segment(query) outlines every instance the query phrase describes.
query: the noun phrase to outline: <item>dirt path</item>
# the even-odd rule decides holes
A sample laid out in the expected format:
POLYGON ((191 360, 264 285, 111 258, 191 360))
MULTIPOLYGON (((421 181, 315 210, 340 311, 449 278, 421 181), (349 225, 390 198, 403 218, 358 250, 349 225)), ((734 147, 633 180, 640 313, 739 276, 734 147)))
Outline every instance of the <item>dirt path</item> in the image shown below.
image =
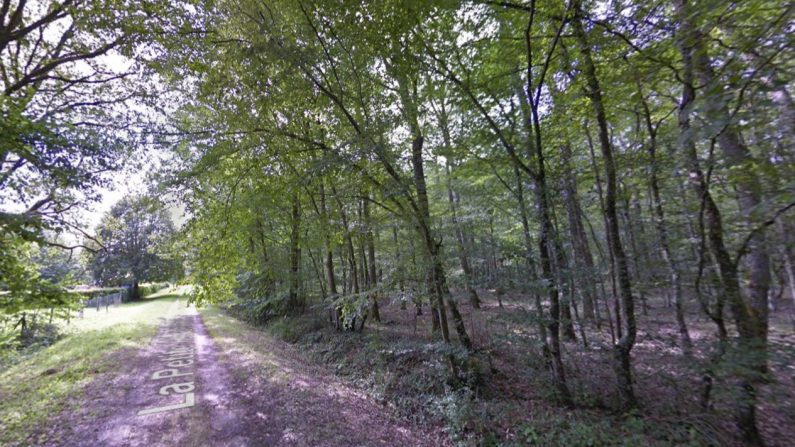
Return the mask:
POLYGON ((393 418, 386 409, 347 388, 320 370, 305 367, 282 346, 274 347, 276 353, 266 366, 226 343, 216 343, 209 335, 201 316, 195 312, 164 321, 147 349, 117 352, 112 358, 118 369, 100 375, 87 389, 80 410, 59 416, 57 445, 78 446, 94 445, 113 446, 353 446, 376 445, 395 446, 438 445, 438 440, 425 439, 393 418))

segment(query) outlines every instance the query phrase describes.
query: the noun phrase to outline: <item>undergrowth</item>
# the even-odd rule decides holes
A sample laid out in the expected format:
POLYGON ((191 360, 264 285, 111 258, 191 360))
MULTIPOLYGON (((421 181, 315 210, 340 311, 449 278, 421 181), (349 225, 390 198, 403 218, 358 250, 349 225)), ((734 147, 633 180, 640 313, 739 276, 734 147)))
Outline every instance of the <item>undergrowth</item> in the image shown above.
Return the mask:
MULTIPOLYGON (((339 376, 377 401, 394 409, 400 417, 418 426, 441 428, 454 440, 463 444, 477 444, 490 436, 483 416, 476 405, 480 377, 476 374, 462 374, 455 378, 451 376, 447 358, 453 357, 459 366, 459 371, 469 370, 460 366, 478 364, 462 350, 440 342, 430 343, 414 339, 389 337, 378 331, 367 329, 362 333, 336 331, 316 315, 309 313, 298 317, 279 317, 270 319, 266 322, 252 320, 277 338, 297 346, 310 361, 328 366, 339 376)), ((243 317, 233 310, 237 318, 243 317)))
MULTIPOLYGON (((678 445, 686 446, 719 445, 710 438, 709 420, 702 421, 697 415, 658 415, 642 409, 625 414, 615 412, 609 399, 612 380, 607 383, 600 377, 590 375, 586 362, 581 369, 572 368, 570 382, 576 405, 572 410, 562 405, 553 387, 536 339, 530 333, 498 332, 476 355, 468 358, 466 354, 440 342, 433 342, 390 331, 389 324, 371 324, 363 333, 337 332, 318 315, 310 312, 298 317, 278 317, 259 324, 275 337, 295 345, 313 362, 323 364, 374 399, 393 408, 403 418, 417 425, 445 430, 453 444, 468 446, 502 446, 547 445, 583 446, 678 445), (459 365, 474 365, 474 378, 452 378, 447 360, 451 354, 459 365), (531 390, 530 395, 513 394, 518 383, 531 390), (490 365, 492 356, 501 362, 499 371, 490 365)), ((517 316, 505 313, 508 320, 517 316)))

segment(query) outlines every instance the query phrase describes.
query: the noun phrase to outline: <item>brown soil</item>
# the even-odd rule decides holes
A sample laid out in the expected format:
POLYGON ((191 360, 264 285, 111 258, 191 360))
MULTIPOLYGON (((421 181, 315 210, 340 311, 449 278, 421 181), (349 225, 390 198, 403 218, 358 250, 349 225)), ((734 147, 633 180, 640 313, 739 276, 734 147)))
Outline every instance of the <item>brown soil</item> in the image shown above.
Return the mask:
POLYGON ((223 352, 233 347, 231 343, 216 343, 209 335, 200 315, 193 314, 166 321, 148 347, 137 352, 127 350, 114 353, 111 359, 118 369, 100 375, 87 389, 77 410, 56 417, 57 424, 47 429, 58 442, 50 445, 79 446, 322 446, 417 446, 438 444, 397 421, 389 410, 354 392, 321 369, 306 366, 289 346, 278 344, 270 355, 266 369, 256 357, 238 351, 223 352), (176 396, 163 397, 157 394, 161 386, 187 380, 151 380, 152 372, 166 368, 163 358, 165 348, 158 342, 167 326, 176 324, 192 325, 195 351, 194 375, 195 389, 196 403, 194 407, 141 416, 137 414, 140 410, 165 404, 167 399, 179 400, 176 396))

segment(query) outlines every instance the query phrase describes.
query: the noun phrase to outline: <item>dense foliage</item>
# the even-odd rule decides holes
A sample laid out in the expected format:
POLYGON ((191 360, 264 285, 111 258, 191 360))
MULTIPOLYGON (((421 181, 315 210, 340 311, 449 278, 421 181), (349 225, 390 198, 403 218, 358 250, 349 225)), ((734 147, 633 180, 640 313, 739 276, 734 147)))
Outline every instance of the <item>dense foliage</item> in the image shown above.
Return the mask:
POLYGON ((454 341, 448 323, 465 349, 475 350, 449 286, 466 290, 469 305, 478 308, 477 286, 527 292, 539 318, 534 324, 560 400, 572 404, 560 339, 576 337, 574 326, 609 323, 621 409, 638 405, 631 366, 637 331, 636 313, 646 311, 649 297, 665 295, 679 328, 679 346, 687 356, 692 346, 684 309, 696 304, 717 324, 718 356, 730 351, 738 373, 737 420, 746 442, 760 442, 755 423, 755 387, 764 381, 770 291, 792 284, 792 167, 793 107, 788 86, 793 69, 788 32, 793 7, 783 2, 544 2, 296 2, 212 1, 197 9, 207 37, 175 44, 162 65, 192 81, 177 84, 192 93, 172 123, 179 138, 170 186, 188 205, 190 216, 184 235, 199 300, 242 299, 238 306, 262 317, 304 309, 309 301, 322 299, 337 328, 362 329, 366 318, 379 319, 378 300, 387 297, 433 307, 434 326, 444 341, 454 341))

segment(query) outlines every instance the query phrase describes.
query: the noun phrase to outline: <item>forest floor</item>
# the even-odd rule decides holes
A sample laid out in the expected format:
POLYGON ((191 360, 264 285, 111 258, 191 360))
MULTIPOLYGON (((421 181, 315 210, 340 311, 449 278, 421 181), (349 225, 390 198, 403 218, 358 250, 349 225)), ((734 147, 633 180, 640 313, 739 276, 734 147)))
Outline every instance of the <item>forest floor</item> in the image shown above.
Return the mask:
MULTIPOLYGON (((305 365, 294 348, 246 325, 210 309, 200 313, 174 295, 162 300, 148 300, 145 305, 135 304, 138 308, 155 306, 162 312, 157 330, 149 330, 132 345, 118 345, 96 358, 93 366, 79 371, 69 371, 69 364, 76 359, 64 357, 42 372, 34 363, 26 365, 28 373, 12 368, 13 377, 6 371, 3 375, 20 383, 15 389, 4 384, 0 389, 0 399, 15 397, 21 404, 17 409, 0 408, 2 445, 105 446, 245 446, 252 445, 293 446, 404 445, 409 446, 440 445, 442 440, 412 428, 394 417, 390 411, 347 386, 323 368, 305 365), (25 412, 25 391, 17 389, 24 383, 55 379, 60 382, 75 373, 87 377, 59 396, 40 395, 33 401, 43 403, 32 424, 25 412)), ((52 356, 58 349, 57 343, 50 355, 37 357, 39 361, 52 356)), ((85 352, 80 357, 96 357, 96 353, 85 352)))
MULTIPOLYGON (((462 445, 564 445, 568 446, 635 445, 660 446, 683 445, 740 445, 733 422, 734 386, 731 359, 714 368, 714 383, 710 409, 703 409, 699 400, 703 386, 702 380, 714 348, 715 328, 692 303, 686 314, 694 344, 693 356, 686 357, 680 348, 672 308, 667 307, 661 297, 650 297, 648 313, 637 309, 639 332, 633 354, 633 371, 639 408, 628 413, 619 413, 613 368, 610 330, 606 322, 600 329, 590 325, 576 331, 577 339, 564 341, 562 348, 569 387, 575 400, 573 409, 561 404, 555 392, 538 343, 534 314, 527 296, 510 293, 502 297, 501 306, 492 290, 479 290, 483 302, 480 310, 473 310, 463 295, 457 296, 470 338, 479 354, 478 375, 474 384, 450 383, 445 357, 446 348, 431 330, 427 307, 419 317, 411 304, 402 310, 397 299, 381 298, 381 324, 369 320, 362 334, 340 333, 332 330, 325 314, 319 310, 295 320, 278 320, 265 325, 271 333, 299 347, 313 362, 333 367, 336 373, 372 397, 392 407, 406 420, 446 433, 451 442, 462 445), (582 332, 586 334, 587 346, 583 343, 582 332)), ((759 389, 758 422, 768 446, 788 446, 795 437, 795 335, 789 309, 780 309, 771 317, 770 344, 770 381, 759 389)))

